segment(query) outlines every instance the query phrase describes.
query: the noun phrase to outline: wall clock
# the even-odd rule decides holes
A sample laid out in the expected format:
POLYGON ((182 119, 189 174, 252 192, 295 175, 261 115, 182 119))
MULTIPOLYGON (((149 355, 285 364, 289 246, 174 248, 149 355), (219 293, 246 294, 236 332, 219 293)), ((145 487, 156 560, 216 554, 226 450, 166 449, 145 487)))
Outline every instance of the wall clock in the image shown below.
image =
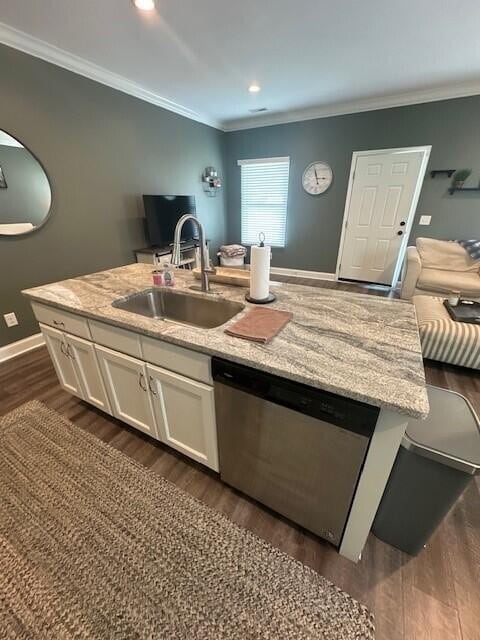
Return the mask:
POLYGON ((302 184, 305 191, 312 195, 318 195, 324 193, 330 186, 333 180, 333 173, 331 167, 326 162, 316 161, 307 166, 302 177, 302 184))

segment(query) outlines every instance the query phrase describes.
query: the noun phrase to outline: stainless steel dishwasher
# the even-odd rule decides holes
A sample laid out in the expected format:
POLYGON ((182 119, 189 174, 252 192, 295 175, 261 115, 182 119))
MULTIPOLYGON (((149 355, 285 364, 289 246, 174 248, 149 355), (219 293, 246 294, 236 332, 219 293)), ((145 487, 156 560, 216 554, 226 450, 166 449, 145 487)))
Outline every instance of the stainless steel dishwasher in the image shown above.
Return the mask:
POLYGON ((337 546, 340 544, 352 501, 379 412, 378 408, 213 357, 212 364, 214 382, 221 479, 225 482, 337 546))

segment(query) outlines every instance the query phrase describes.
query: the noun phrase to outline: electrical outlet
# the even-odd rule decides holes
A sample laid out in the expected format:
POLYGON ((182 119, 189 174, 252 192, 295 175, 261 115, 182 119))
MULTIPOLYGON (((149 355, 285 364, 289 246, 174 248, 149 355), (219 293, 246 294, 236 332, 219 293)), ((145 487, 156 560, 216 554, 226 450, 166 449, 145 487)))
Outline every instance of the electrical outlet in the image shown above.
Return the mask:
POLYGON ((16 326, 19 324, 16 316, 14 312, 4 314, 4 319, 6 324, 8 328, 16 326))
POLYGON ((420 215, 419 225, 423 225, 426 226, 430 225, 431 221, 431 215, 422 215, 421 217, 420 215))

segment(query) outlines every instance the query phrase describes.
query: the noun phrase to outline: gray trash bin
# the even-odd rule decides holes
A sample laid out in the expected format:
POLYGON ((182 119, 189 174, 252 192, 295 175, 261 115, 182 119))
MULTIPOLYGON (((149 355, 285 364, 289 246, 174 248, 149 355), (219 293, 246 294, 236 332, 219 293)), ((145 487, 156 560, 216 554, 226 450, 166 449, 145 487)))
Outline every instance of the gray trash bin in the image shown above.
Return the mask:
POLYGON ((414 556, 424 547, 439 524, 480 468, 480 428, 479 421, 470 403, 460 394, 432 386, 427 386, 430 408, 430 414, 426 420, 410 420, 371 530, 380 539, 414 556))

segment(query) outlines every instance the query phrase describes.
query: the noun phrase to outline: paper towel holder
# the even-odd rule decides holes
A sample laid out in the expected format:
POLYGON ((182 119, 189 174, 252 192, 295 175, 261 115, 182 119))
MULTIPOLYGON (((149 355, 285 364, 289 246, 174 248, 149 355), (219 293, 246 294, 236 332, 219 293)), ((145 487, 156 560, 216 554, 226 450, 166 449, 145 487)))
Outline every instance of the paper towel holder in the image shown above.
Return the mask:
POLYGON ((272 293, 269 293, 269 297, 259 300, 252 298, 251 298, 249 294, 245 294, 245 299, 249 302, 255 304, 267 304, 272 302, 276 300, 276 296, 272 293))
MULTIPOLYGON (((260 299, 256 299, 251 297, 249 293, 245 294, 245 299, 249 302, 255 304, 267 304, 272 302, 276 300, 276 296, 271 292, 266 298, 260 299)), ((264 248, 265 244, 265 235, 262 231, 259 234, 259 246, 264 248)))

